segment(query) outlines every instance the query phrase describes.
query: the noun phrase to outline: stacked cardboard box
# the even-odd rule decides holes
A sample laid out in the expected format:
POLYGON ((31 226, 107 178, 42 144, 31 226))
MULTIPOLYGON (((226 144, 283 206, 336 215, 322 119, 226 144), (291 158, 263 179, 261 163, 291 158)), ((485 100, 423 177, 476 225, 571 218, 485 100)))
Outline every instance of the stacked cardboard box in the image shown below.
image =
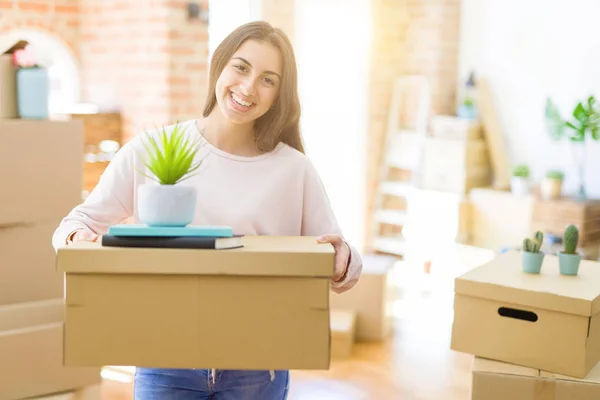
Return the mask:
POLYGON ((80 122, 33 121, 0 119, 0 157, 3 166, 0 171, 0 301, 0 400, 17 399, 70 390, 100 382, 100 368, 65 368, 62 363, 64 310, 64 282, 62 274, 55 270, 55 254, 51 244, 52 234, 62 218, 80 201, 81 185, 82 131, 80 122))
POLYGON ((426 138, 423 151, 421 188, 431 190, 450 192, 462 195, 468 194, 471 189, 476 187, 489 186, 492 178, 487 143, 483 137, 481 125, 477 122, 449 116, 434 116, 430 125, 431 135, 426 138))
POLYGON ((472 400, 518 399, 527 400, 558 399, 598 399, 600 347, 600 263, 582 259, 578 276, 564 276, 559 273, 558 257, 546 253, 540 274, 522 273, 521 252, 510 251, 456 279, 454 314, 451 349, 475 355, 472 400))

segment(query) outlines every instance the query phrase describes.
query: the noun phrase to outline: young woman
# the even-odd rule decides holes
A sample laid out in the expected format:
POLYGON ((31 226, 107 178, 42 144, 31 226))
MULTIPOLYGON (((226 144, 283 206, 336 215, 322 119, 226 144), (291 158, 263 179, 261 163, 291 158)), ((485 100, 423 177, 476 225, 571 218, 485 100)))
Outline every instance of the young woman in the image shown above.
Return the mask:
MULTIPOLYGON (((331 282, 332 290, 339 293, 348 290, 355 285, 362 270, 362 260, 356 249, 344 240, 317 172, 304 153, 299 127, 300 107, 298 96, 296 63, 292 46, 284 33, 265 22, 252 22, 237 28, 216 49, 211 64, 208 95, 202 119, 182 122, 187 134, 201 139, 203 147, 201 172, 184 182, 199 189, 196 224, 231 225, 236 233, 247 235, 317 236, 319 242, 332 244, 335 250, 335 272, 331 282)), ((161 399, 280 400, 288 397, 289 371, 184 370, 137 368, 133 396, 139 400, 161 399)), ((148 180, 138 172, 143 166, 136 154, 141 144, 137 135, 119 151, 88 198, 69 213, 54 233, 53 244, 56 248, 78 241, 96 241, 112 225, 133 217, 136 221, 135 199, 136 187, 148 180)))

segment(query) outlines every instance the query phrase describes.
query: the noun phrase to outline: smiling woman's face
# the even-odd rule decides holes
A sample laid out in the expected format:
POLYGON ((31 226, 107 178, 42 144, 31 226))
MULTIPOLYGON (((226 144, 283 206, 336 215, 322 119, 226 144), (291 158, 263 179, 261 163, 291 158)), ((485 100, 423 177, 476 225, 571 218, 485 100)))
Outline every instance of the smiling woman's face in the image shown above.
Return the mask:
POLYGON ((281 82, 282 68, 282 58, 278 49, 270 44, 253 40, 248 40, 241 45, 224 68, 216 84, 216 99, 223 114, 232 122, 241 124, 252 122, 266 113, 272 106, 276 100, 281 82))

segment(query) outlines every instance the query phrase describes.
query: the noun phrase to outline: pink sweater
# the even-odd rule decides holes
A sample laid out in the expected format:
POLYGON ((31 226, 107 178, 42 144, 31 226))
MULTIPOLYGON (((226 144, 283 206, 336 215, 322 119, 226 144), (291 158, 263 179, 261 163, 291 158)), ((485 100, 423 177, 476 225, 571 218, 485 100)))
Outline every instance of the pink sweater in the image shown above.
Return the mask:
MULTIPOLYGON (((202 164, 197 174, 181 183, 194 186, 198 189, 196 217, 192 224, 221 225, 231 226, 236 234, 251 235, 310 236, 341 232, 319 177, 313 165, 305 155, 282 143, 272 152, 254 157, 246 157, 229 154, 213 146, 201 137, 202 146, 198 156, 202 158, 202 164)), ((77 229, 84 228, 100 235, 106 233, 109 226, 133 218, 134 223, 139 223, 136 213, 136 188, 141 184, 153 181, 136 171, 145 169, 137 154, 142 148, 139 134, 121 148, 104 172, 97 186, 82 204, 78 205, 63 219, 53 235, 53 245, 55 249, 64 246, 70 233, 77 229)), ((362 260, 357 250, 350 245, 351 253, 347 276, 339 283, 332 282, 332 290, 340 294, 355 285, 362 271, 362 260)), ((199 136, 200 134, 193 120, 182 123, 187 135, 199 136)))

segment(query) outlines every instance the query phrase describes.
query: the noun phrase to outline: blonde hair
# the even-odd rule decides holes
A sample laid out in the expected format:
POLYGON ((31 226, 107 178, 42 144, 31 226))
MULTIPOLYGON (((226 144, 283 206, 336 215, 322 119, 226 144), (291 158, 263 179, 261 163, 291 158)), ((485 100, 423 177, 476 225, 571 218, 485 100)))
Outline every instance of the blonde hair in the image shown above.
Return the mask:
POLYGON ((304 153, 304 148, 299 128, 300 112, 300 104, 297 86, 297 70, 295 57, 292 45, 287 36, 283 31, 263 21, 257 21, 244 24, 237 28, 226 37, 215 50, 211 62, 208 93, 203 114, 207 118, 217 103, 215 88, 217 81, 223 70, 239 47, 247 40, 256 40, 271 44, 280 51, 283 62, 282 78, 279 88, 279 92, 272 108, 254 122, 257 146, 262 151, 272 151, 280 141, 304 153))

